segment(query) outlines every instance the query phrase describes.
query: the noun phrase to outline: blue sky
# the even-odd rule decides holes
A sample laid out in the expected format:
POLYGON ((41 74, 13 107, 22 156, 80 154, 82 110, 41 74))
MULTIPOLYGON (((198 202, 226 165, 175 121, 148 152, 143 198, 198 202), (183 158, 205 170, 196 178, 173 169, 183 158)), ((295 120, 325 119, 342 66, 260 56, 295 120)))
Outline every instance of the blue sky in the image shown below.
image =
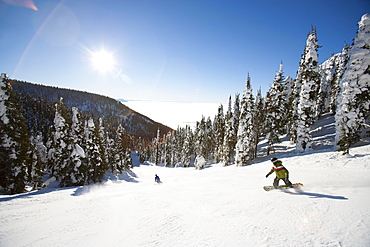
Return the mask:
POLYGON ((357 23, 363 14, 370 12, 369 0, 247 0, 243 1, 191 0, 131 0, 25 0, 17 2, 33 3, 39 10, 14 5, 15 0, 0 0, 0 71, 6 73, 12 78, 36 83, 97 93, 118 99, 135 100, 178 101, 225 103, 230 95, 243 92, 247 73, 251 76, 254 93, 260 88, 265 94, 272 82, 282 60, 284 65, 284 75, 294 77, 296 73, 305 42, 312 25, 316 26, 320 48, 318 52, 320 62, 326 60, 332 52, 336 53, 341 51, 345 43, 351 44, 356 35, 357 23), (103 73, 96 69, 91 62, 91 55, 103 49, 114 57, 114 67, 110 71, 103 73))

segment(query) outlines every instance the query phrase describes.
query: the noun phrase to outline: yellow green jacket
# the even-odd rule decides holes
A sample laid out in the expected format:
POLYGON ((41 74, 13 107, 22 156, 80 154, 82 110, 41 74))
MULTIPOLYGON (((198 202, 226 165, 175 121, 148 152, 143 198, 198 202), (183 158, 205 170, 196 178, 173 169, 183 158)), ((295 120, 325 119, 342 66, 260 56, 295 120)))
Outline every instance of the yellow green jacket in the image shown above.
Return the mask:
POLYGON ((287 169, 283 166, 281 161, 279 160, 274 163, 274 166, 267 175, 268 176, 274 172, 276 173, 276 177, 282 179, 288 177, 289 173, 287 169))

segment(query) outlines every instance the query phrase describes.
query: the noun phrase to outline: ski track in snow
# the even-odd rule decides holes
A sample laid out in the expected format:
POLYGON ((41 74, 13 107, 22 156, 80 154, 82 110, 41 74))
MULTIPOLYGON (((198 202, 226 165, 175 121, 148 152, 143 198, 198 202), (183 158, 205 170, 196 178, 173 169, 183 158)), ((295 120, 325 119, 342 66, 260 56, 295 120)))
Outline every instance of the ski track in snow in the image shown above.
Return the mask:
POLYGON ((206 246, 365 246, 370 246, 369 190, 370 186, 370 145, 361 147, 353 148, 350 155, 345 156, 329 150, 311 154, 282 157, 284 164, 290 171, 291 182, 304 182, 302 189, 278 190, 266 192, 261 187, 272 183, 272 176, 266 179, 265 175, 271 168, 270 162, 266 161, 243 167, 223 167, 217 164, 202 170, 191 168, 166 168, 158 166, 142 165, 133 169, 131 182, 109 180, 106 184, 80 187, 46 189, 17 195, 0 195, 0 247, 27 246, 206 246), (154 174, 158 174, 164 183, 154 184, 154 174))

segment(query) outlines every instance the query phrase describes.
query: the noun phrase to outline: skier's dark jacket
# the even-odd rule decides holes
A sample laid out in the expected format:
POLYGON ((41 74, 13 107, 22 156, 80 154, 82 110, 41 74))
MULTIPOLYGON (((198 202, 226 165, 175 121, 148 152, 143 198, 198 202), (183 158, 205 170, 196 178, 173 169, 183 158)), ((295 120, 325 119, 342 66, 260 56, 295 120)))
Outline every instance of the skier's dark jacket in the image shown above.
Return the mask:
POLYGON ((282 161, 278 160, 274 162, 274 166, 271 170, 267 175, 268 176, 274 172, 276 173, 276 177, 280 179, 282 179, 288 177, 289 173, 287 169, 282 165, 282 161))

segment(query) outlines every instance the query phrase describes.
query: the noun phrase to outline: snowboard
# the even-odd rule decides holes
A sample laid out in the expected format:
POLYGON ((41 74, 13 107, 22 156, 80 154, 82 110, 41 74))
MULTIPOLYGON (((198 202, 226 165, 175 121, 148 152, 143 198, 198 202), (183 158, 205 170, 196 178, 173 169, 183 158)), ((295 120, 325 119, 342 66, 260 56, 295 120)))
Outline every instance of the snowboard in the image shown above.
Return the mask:
MULTIPOLYGON (((275 190, 274 186, 270 185, 272 186, 265 186, 263 187, 265 191, 275 190)), ((292 186, 293 184, 293 188, 299 188, 303 186, 303 184, 301 183, 293 183, 292 186)), ((291 187, 287 187, 286 185, 279 185, 277 189, 288 189, 291 187)))

